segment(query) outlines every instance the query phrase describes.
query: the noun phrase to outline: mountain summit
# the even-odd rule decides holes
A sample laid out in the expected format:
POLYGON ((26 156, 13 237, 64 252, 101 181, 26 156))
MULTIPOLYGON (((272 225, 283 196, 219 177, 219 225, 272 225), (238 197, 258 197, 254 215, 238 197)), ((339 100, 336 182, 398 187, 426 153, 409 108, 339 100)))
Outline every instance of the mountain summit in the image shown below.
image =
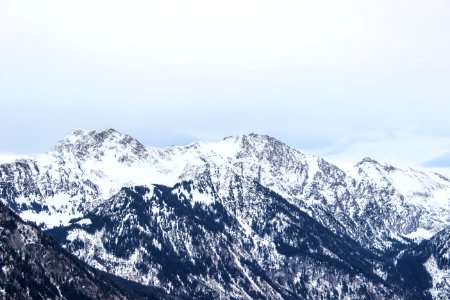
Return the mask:
POLYGON ((129 136, 110 128, 110 129, 86 131, 88 130, 79 129, 68 135, 63 139, 54 147, 53 151, 61 154, 62 156, 72 154, 79 160, 84 161, 90 158, 94 158, 100 160, 106 155, 114 155, 119 162, 128 163, 132 163, 136 161, 144 160, 148 158, 148 154, 144 146, 137 140, 129 136))

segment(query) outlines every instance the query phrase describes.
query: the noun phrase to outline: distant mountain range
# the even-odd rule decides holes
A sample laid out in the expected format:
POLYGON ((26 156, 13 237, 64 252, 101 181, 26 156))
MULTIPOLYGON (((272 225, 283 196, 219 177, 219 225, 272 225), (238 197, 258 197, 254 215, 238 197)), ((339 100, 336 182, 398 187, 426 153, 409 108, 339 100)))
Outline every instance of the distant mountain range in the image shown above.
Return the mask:
POLYGON ((0 200, 22 218, 35 223, 67 250, 94 268, 141 284, 159 287, 169 294, 188 298, 215 299, 446 299, 450 296, 449 264, 450 200, 450 180, 438 174, 394 167, 366 157, 347 172, 319 157, 303 153, 269 136, 252 134, 229 137, 217 142, 200 142, 189 145, 164 148, 147 148, 134 138, 111 129, 103 130, 77 130, 67 136, 47 153, 0 166, 0 200))

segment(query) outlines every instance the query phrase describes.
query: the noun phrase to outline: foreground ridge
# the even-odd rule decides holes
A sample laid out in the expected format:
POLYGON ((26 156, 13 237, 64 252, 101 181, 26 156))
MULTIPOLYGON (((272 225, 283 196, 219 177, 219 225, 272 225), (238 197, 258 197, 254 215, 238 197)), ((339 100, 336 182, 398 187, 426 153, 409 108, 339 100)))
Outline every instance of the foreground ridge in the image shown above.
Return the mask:
POLYGON ((129 299, 180 299, 168 295, 154 287, 144 286, 124 280, 110 274, 104 273, 89 266, 62 248, 49 236, 38 228, 23 221, 8 208, 0 202, 0 252, 2 269, 0 275, 0 294, 2 299, 129 299))

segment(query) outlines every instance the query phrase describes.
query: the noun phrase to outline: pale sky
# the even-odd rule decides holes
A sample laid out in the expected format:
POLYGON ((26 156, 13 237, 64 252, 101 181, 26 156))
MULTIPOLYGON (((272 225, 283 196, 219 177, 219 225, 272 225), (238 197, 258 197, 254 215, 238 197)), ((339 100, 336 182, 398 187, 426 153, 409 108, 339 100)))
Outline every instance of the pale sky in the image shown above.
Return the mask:
POLYGON ((450 168, 450 1, 438 0, 357 1, 231 0, 98 1, 0 0, 0 156, 45 152, 66 134, 77 128, 95 129, 112 127, 135 137, 148 146, 185 144, 198 140, 218 140, 229 135, 252 132, 269 134, 302 151, 319 155, 344 165, 351 164, 366 156, 404 166, 443 169, 450 168))

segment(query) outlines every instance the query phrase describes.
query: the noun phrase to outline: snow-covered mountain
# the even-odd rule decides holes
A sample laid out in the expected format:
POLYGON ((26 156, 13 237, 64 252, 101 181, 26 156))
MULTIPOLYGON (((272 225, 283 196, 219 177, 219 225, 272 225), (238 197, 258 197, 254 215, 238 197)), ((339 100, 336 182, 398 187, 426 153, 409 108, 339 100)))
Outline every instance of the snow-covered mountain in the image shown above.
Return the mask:
POLYGON ((438 174, 408 169, 400 169, 388 164, 382 164, 367 158, 357 164, 353 170, 348 173, 351 181, 352 193, 357 200, 357 204, 350 215, 354 218, 361 215, 371 220, 375 225, 377 217, 382 216, 384 225, 389 231, 400 237, 406 237, 419 241, 430 238, 450 223, 450 180, 438 174))
POLYGON ((161 149, 144 147, 141 143, 127 135, 110 129, 95 131, 77 130, 63 139, 50 151, 33 159, 21 160, 11 164, 0 165, 1 186, 3 194, 2 198, 24 218, 50 227, 66 224, 72 218, 81 216, 84 211, 99 201, 109 198, 125 186, 160 184, 171 186, 182 180, 194 180, 208 173, 216 192, 223 198, 229 194, 228 184, 233 177, 249 178, 278 193, 295 205, 321 221, 325 225, 336 231, 343 225, 350 235, 381 249, 385 247, 388 240, 404 242, 404 238, 419 240, 429 238, 450 223, 450 181, 440 175, 412 170, 403 170, 368 159, 361 161, 348 173, 318 157, 302 153, 271 137, 253 134, 230 137, 218 142, 201 142, 182 147, 176 146, 161 149), (361 233, 362 227, 372 227, 376 233, 369 231, 361 233), (328 218, 330 214, 337 220, 336 224, 328 218))
MULTIPOLYGON (((370 296, 377 298, 398 295, 399 282, 390 286, 388 278, 404 278, 403 270, 397 270, 386 257, 395 257, 399 251, 406 250, 429 238, 450 225, 450 181, 443 176, 410 169, 404 170, 366 158, 347 173, 319 157, 300 152, 271 137, 254 134, 229 137, 217 142, 199 142, 186 146, 174 146, 166 148, 146 148, 134 138, 111 129, 90 131, 78 130, 67 136, 46 154, 0 166, 0 199, 25 219, 33 221, 52 231, 68 249, 92 265, 132 280, 163 286, 169 291, 182 294, 223 295, 233 290, 236 297, 255 297, 267 294, 269 298, 288 298, 299 294, 312 298, 322 291, 328 291, 332 297, 355 293, 356 283, 365 285, 370 296), (168 260, 173 264, 190 263, 184 275, 167 271, 168 260), (333 261, 329 265, 318 263, 321 259, 309 257, 315 253, 333 261), (194 265, 210 271, 195 274, 194 265), (320 279, 327 273, 339 274, 328 280, 320 279), (315 234, 305 235, 302 229, 309 228, 315 234), (220 276, 238 276, 234 282, 220 276), (302 270, 318 269, 315 275, 302 270)), ((409 288, 408 293, 423 293, 409 288)))
POLYGON ((195 298, 222 299, 226 298, 245 299, 265 298, 270 299, 288 299, 297 298, 314 299, 322 297, 357 299, 366 298, 402 298, 397 295, 417 296, 416 292, 389 281, 390 276, 402 276, 399 272, 390 270, 390 263, 369 252, 345 235, 336 235, 277 194, 255 182, 241 182, 237 180, 235 184, 236 196, 226 199, 226 206, 219 201, 208 203, 192 199, 210 196, 206 182, 200 185, 184 181, 172 187, 160 186, 124 188, 117 194, 80 220, 75 220, 71 226, 54 229, 50 231, 67 249, 96 268, 146 284, 166 287, 167 292, 195 298), (235 217, 234 211, 239 211, 239 216, 235 217))

